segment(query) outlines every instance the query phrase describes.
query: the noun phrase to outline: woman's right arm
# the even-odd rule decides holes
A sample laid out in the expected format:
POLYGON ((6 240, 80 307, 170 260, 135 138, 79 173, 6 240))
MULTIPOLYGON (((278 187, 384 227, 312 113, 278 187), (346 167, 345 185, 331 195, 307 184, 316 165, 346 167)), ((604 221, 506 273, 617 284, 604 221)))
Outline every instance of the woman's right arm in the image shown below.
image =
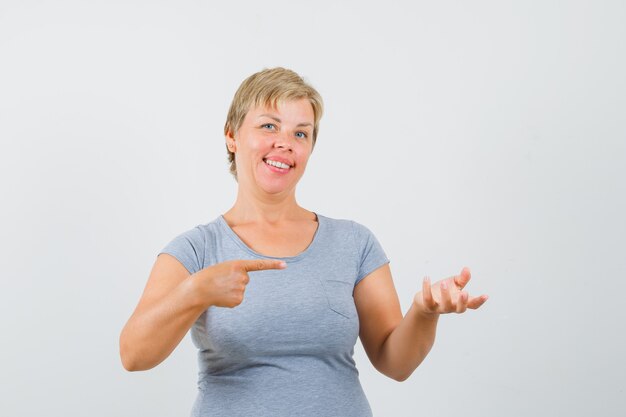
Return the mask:
POLYGON ((165 253, 158 256, 138 305, 120 334, 120 355, 124 368, 130 371, 148 370, 156 366, 168 357, 180 342, 196 320, 210 306, 233 308, 241 304, 249 277, 248 272, 272 269, 285 269, 287 264, 278 260, 235 260, 227 261, 210 266, 191 275, 175 257, 165 253))
POLYGON ((166 359, 180 342, 199 316, 208 308, 209 304, 199 296, 196 282, 197 274, 191 275, 183 265, 174 257, 165 253, 158 256, 138 305, 123 329, 120 336, 120 355, 124 368, 129 371, 137 371, 151 369, 166 359))

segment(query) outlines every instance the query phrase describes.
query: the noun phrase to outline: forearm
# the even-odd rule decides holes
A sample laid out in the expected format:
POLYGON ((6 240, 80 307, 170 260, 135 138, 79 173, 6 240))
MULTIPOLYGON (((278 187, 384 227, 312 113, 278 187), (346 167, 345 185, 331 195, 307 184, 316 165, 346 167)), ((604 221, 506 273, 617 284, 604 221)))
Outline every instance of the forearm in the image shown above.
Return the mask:
POLYGON ((197 299, 192 275, 178 285, 165 297, 140 314, 131 317, 120 335, 120 353, 124 367, 130 371, 135 371, 151 369, 167 358, 180 342, 196 320, 208 308, 197 299))
POLYGON ((420 313, 413 303, 410 309, 398 325, 387 338, 382 346, 377 368, 387 375, 399 381, 405 381, 425 358, 434 344, 439 314, 432 314, 420 313))

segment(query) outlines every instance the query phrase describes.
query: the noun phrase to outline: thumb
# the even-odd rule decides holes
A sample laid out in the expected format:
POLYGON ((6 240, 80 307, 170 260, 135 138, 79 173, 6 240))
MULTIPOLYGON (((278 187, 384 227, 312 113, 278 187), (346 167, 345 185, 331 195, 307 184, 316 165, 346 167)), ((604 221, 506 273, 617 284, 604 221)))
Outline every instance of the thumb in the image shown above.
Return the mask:
POLYGON ((454 277, 454 283, 461 289, 462 289, 466 286, 469 281, 471 277, 471 275, 470 271, 468 267, 464 267, 462 270, 460 275, 454 277))

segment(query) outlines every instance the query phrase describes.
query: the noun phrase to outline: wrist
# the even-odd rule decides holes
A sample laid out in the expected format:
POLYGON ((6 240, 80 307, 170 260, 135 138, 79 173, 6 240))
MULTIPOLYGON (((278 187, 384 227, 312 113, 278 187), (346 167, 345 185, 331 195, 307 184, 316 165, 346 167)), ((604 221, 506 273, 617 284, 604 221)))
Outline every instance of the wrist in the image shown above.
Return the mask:
POLYGON ((429 311, 421 304, 414 300, 412 307, 415 311, 415 313, 420 319, 430 321, 437 321, 440 315, 440 313, 431 311, 429 311))
POLYGON ((208 296, 208 291, 206 291, 206 280, 199 274, 203 271, 199 271, 191 275, 183 282, 183 290, 186 294, 186 298, 192 307, 204 310, 211 306, 212 304, 208 296))

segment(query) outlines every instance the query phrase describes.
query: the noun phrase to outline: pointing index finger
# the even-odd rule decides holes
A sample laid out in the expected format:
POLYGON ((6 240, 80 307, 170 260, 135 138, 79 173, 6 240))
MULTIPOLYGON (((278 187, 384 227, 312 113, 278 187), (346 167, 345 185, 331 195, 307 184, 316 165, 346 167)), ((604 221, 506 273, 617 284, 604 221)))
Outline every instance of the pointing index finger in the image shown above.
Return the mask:
POLYGON ((287 267, 286 262, 278 260, 264 259, 259 259, 257 260, 242 260, 242 267, 246 272, 255 271, 274 269, 283 269, 287 267))

